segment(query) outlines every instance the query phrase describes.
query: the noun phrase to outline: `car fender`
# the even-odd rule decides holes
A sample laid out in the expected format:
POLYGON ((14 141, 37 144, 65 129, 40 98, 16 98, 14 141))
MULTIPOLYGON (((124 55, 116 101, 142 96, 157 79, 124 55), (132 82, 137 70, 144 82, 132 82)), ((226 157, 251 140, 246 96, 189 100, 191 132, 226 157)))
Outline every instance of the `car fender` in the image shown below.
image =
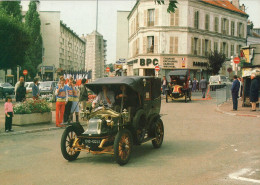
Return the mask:
POLYGON ((150 115, 148 119, 148 121, 149 127, 150 127, 153 121, 157 119, 160 119, 160 115, 156 113, 151 115, 150 115))
POLYGON ((78 135, 81 135, 84 131, 84 129, 80 123, 74 122, 73 123, 69 123, 67 124, 71 127, 74 127, 76 132, 77 132, 78 135))
POLYGON ((144 116, 146 120, 146 118, 145 111, 143 109, 139 109, 141 110, 138 110, 133 119, 133 127, 136 128, 138 127, 138 124, 141 117, 144 116))

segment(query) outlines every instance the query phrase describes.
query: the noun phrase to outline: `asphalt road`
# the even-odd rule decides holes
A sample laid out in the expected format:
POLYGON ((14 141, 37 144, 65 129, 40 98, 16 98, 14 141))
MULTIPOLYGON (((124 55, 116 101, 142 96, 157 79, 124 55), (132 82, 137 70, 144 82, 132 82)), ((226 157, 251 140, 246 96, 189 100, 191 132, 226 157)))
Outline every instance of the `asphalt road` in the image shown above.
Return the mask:
POLYGON ((161 112, 165 130, 165 136, 163 146, 159 149, 153 149, 152 144, 150 142, 140 146, 135 146, 133 152, 132 157, 128 164, 124 166, 120 166, 116 163, 111 155, 93 155, 82 152, 76 161, 69 162, 64 159, 60 151, 60 140, 63 130, 7 136, 0 136, 0 185, 9 184, 39 185, 54 184, 72 185, 80 184, 111 185, 123 184, 162 185, 174 185, 187 184, 202 185, 206 184, 213 185, 243 185, 260 184, 260 125, 259 118, 243 117, 232 116, 219 113, 215 111, 216 106, 213 101, 194 101, 190 103, 178 102, 166 104, 163 100, 161 112))

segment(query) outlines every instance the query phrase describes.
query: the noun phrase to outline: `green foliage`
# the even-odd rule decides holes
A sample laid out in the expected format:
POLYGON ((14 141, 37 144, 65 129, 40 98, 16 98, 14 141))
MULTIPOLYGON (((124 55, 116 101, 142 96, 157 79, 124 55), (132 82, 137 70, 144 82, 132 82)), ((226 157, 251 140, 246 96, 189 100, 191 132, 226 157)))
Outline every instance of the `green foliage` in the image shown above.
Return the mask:
POLYGON ((208 57, 209 64, 208 68, 209 72, 210 72, 215 75, 218 74, 219 71, 226 59, 226 57, 223 53, 219 53, 216 51, 212 52, 211 52, 208 57))
POLYGON ((50 112, 51 110, 50 106, 48 102, 44 100, 27 100, 27 101, 20 103, 16 104, 13 109, 14 109, 14 114, 24 114, 41 113, 50 112))
MULTIPOLYGON (((25 54, 30 44, 30 38, 28 29, 26 28, 24 24, 14 17, 7 14, 6 11, 1 8, 0 9, 0 62, 0 69, 5 69, 14 68, 18 65, 22 65, 24 63, 25 59, 25 54)), ((1 6, 2 8, 3 4, 3 2, 2 1, 1 6)))
POLYGON ((21 10, 20 1, 4 1, 0 2, 0 9, 1 9, 8 15, 12 17, 17 20, 17 21, 22 22, 22 15, 21 10))
POLYGON ((29 28, 31 40, 31 44, 27 54, 26 62, 24 66, 22 66, 23 68, 28 70, 29 72, 28 76, 29 75, 32 79, 33 78, 36 76, 37 70, 38 65, 42 62, 42 44, 41 27, 41 23, 40 19, 39 14, 37 11, 37 3, 39 2, 31 1, 29 5, 29 9, 26 14, 25 19, 25 25, 29 28))
MULTIPOLYGON (((177 8, 176 4, 178 3, 177 0, 170 0, 167 10, 168 13, 172 13, 170 12, 174 13, 176 8, 177 8)), ((164 0, 156 0, 155 3, 157 2, 159 5, 164 4, 164 0)))

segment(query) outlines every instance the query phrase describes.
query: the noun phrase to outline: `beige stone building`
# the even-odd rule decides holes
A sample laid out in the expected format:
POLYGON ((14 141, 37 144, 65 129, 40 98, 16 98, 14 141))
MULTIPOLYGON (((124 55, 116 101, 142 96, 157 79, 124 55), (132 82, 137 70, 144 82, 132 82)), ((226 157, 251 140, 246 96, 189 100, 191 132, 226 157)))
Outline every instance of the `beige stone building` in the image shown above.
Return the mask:
POLYGON ((76 33, 60 20, 60 12, 56 11, 40 11, 41 26, 41 30, 43 41, 43 64, 39 65, 45 67, 45 73, 44 78, 52 79, 54 73, 54 77, 55 79, 58 71, 81 70, 85 70, 85 41, 79 37, 76 33))
POLYGON ((208 66, 207 55, 212 51, 224 52, 227 58, 238 53, 240 48, 246 44, 246 28, 248 15, 242 9, 239 5, 239 0, 233 1, 233 4, 227 0, 179 0, 177 6, 175 13, 168 13, 167 9, 169 1, 165 1, 165 5, 158 5, 152 0, 141 0, 136 3, 128 17, 129 30, 128 39, 129 48, 128 53, 128 66, 127 71, 128 75, 155 75, 155 66, 159 64, 160 70, 159 76, 167 74, 170 70, 178 68, 187 68, 191 69, 191 76, 199 79, 203 75, 207 78, 207 64, 208 66))
POLYGON ((87 71, 92 71, 92 80, 94 80, 98 78, 104 77, 104 68, 106 60, 106 53, 107 41, 103 39, 103 36, 99 33, 97 31, 93 31, 91 34, 87 34, 84 38, 86 42, 86 49, 85 66, 87 71))

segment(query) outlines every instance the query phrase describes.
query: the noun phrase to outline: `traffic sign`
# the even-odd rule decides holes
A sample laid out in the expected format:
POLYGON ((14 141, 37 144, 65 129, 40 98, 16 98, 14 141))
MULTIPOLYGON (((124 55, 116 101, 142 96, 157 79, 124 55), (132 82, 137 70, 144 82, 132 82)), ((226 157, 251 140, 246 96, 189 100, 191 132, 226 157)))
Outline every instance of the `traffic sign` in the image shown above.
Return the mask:
POLYGON ((235 64, 239 64, 240 62, 240 58, 239 57, 235 57, 233 60, 235 64))
POLYGON ((160 67, 159 66, 155 66, 155 70, 158 72, 160 69, 160 67))
POLYGON ((106 69, 106 72, 110 72, 110 68, 108 66, 106 69))
POLYGON ((29 72, 25 69, 24 71, 23 69, 23 75, 25 75, 25 77, 28 73, 29 72))

